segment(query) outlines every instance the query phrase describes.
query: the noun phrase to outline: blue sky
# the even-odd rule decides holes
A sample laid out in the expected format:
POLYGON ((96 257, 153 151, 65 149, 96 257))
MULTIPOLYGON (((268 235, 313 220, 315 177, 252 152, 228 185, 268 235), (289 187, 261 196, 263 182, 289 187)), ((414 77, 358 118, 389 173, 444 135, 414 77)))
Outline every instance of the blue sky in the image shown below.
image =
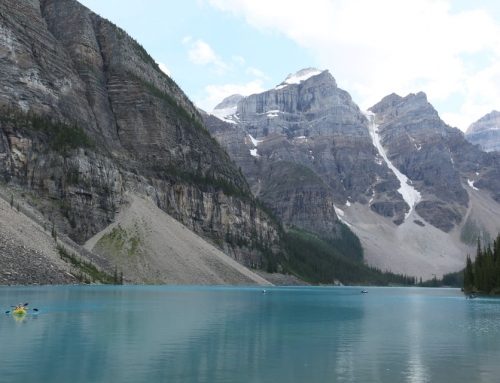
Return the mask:
POLYGON ((237 93, 248 95, 270 89, 283 81, 287 75, 307 67, 329 70, 341 88, 347 90, 362 109, 368 108, 393 91, 401 96, 424 91, 445 122, 464 130, 473 122, 493 110, 500 110, 500 2, 496 0, 290 0, 190 0, 175 1, 154 0, 79 0, 82 4, 121 27, 141 44, 155 59, 166 67, 171 76, 197 105, 208 112, 225 97, 237 93))

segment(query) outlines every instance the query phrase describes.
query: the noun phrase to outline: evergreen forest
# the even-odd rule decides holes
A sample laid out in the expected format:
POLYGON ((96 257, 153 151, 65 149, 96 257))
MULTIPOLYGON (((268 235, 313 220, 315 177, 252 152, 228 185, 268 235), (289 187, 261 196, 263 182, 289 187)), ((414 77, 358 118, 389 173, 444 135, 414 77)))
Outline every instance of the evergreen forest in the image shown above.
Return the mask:
POLYGON ((287 258, 282 261, 283 271, 294 275, 312 284, 333 284, 338 281, 345 285, 369 285, 386 286, 390 285, 411 286, 417 283, 417 277, 398 274, 367 266, 363 259, 363 250, 358 237, 345 225, 341 223, 342 237, 334 239, 319 237, 302 229, 294 227, 284 233, 283 242, 287 258))
POLYGON ((478 239, 476 257, 474 262, 471 261, 470 255, 467 255, 465 270, 463 272, 463 291, 468 293, 472 292, 487 293, 492 293, 496 294, 500 293, 500 234, 498 234, 492 245, 482 246, 480 239, 478 239))

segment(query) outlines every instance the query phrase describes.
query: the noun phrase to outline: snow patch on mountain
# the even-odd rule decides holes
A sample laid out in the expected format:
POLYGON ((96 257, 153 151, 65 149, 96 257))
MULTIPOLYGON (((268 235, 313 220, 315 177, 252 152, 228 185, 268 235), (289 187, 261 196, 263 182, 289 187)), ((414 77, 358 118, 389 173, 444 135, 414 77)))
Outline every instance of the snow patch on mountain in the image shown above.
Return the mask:
POLYGON ((472 181, 468 179, 467 181, 470 187, 474 190, 479 190, 478 188, 474 186, 474 180, 472 180, 472 181))
POLYGON ((249 134, 250 135, 248 135, 254 146, 257 147, 258 145, 258 143, 262 142, 262 140, 258 140, 253 137, 253 136, 249 134))
POLYGON ((233 119, 236 117, 235 114, 237 109, 236 105, 232 107, 217 109, 215 109, 208 113, 218 118, 223 121, 233 124, 234 124, 238 123, 233 119))
POLYGON ((402 186, 397 190, 402 196, 405 201, 410 207, 410 211, 405 216, 405 220, 409 216, 416 205, 421 199, 421 194, 414 188, 408 184, 409 179, 394 166, 388 158, 384 148, 382 146, 378 132, 378 125, 374 123, 375 113, 368 111, 364 113, 369 121, 369 133, 372 138, 374 146, 376 147, 380 155, 384 160, 388 166, 394 173, 400 182, 402 186))
POLYGON ((343 210, 342 210, 336 206, 334 204, 334 208, 336 213, 339 217, 344 217, 344 215, 345 215, 343 210))
POLYGON ((288 85, 295 84, 299 84, 303 81, 305 81, 310 78, 323 72, 315 68, 308 68, 299 71, 293 74, 289 74, 287 78, 279 85, 275 88, 276 90, 281 89, 287 86, 288 85))
POLYGON ((343 210, 334 205, 334 208, 337 215, 340 221, 350 227, 352 227, 352 225, 347 222, 346 222, 344 218, 345 214, 343 210))
POLYGON ((280 113, 280 111, 278 110, 271 110, 266 112, 267 117, 270 118, 278 117, 278 113, 280 113))

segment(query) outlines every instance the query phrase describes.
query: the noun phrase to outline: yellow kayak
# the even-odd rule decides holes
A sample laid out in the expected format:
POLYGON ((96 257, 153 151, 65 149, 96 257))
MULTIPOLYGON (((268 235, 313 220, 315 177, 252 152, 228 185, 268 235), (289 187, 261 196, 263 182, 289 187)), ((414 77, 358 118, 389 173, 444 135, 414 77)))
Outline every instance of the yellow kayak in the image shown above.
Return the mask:
POLYGON ((22 308, 18 309, 16 309, 12 311, 12 314, 17 315, 24 315, 26 314, 26 310, 22 308))

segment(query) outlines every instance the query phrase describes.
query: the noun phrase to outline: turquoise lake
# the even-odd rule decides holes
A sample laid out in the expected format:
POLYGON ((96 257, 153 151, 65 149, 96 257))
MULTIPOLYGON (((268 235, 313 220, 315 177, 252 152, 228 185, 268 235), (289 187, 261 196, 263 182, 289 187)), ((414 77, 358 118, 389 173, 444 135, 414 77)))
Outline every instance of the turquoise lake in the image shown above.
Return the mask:
POLYGON ((361 288, 336 287, 267 288, 264 295, 261 288, 216 287, 119 286, 82 287, 0 287, 0 382, 209 382, 492 382, 500 380, 500 299, 490 296, 469 300, 457 289, 389 288, 369 288, 369 294, 360 294, 361 288), (20 318, 4 313, 21 300, 40 310, 20 318))

